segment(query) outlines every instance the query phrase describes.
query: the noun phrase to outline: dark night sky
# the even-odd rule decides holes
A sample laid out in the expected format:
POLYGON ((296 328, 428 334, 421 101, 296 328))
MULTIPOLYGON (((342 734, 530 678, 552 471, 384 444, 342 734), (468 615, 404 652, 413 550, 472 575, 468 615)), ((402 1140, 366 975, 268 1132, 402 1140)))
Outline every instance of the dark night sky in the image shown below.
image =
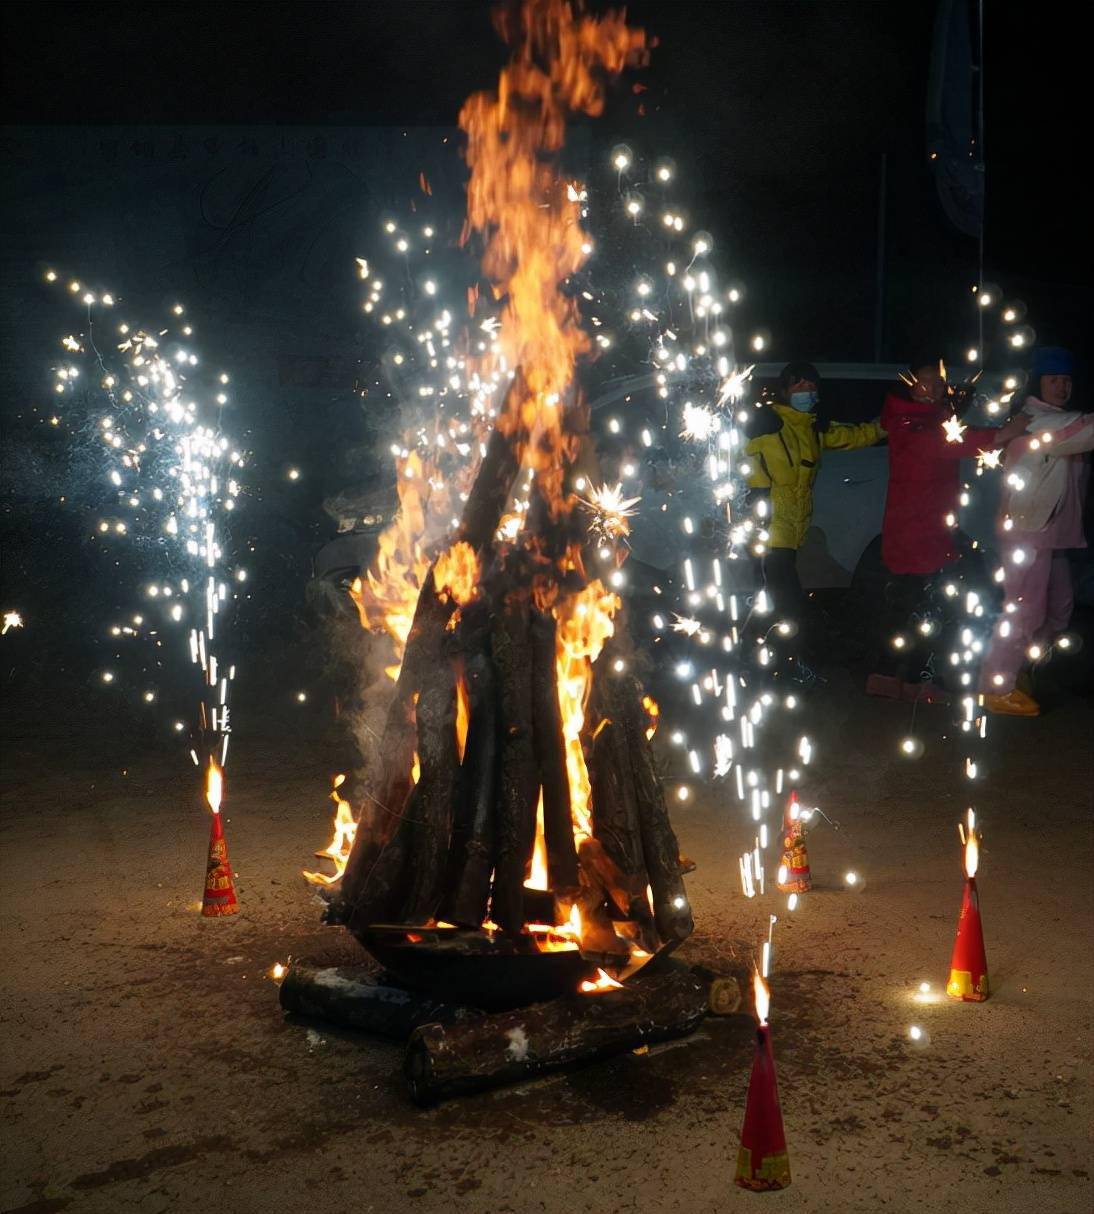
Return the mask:
MULTIPOLYGON (((644 1, 628 5, 629 16, 659 40, 649 68, 620 88, 594 133, 607 146, 622 137, 677 155, 694 205, 750 283, 762 279, 767 311, 818 357, 869 358, 879 162, 883 151, 889 156, 887 325, 897 345, 937 339, 932 300, 955 298, 975 279, 975 244, 949 226, 937 201, 925 159, 925 91, 935 4, 848 0, 819 3, 644 1), (834 286, 841 324, 827 315, 834 286), (636 79, 648 87, 639 97, 630 91, 636 79)), ((210 123, 329 123, 339 125, 450 125, 469 92, 492 84, 503 53, 482 0, 278 3, 274 5, 146 3, 5 5, 4 85, 7 124, 210 123)), ((1081 53, 1062 4, 1024 5, 987 0, 988 277, 1019 284, 1051 337, 1085 345, 1089 276, 1085 264, 1084 200, 1072 170, 1081 53)))

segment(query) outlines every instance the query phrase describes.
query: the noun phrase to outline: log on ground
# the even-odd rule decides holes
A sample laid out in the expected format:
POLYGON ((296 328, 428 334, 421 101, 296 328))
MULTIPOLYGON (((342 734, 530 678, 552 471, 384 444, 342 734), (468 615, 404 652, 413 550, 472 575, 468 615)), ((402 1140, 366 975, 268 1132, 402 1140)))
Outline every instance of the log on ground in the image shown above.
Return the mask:
POLYGON ((281 1007, 286 1012, 321 1020, 339 1027, 360 1030, 405 1043, 416 1028, 427 1023, 449 1024, 481 1014, 478 1009, 443 1002, 428 995, 383 982, 373 974, 359 967, 316 967, 295 963, 288 968, 281 983, 279 997, 281 1007))
POLYGON ((688 1034, 697 1027, 707 1010, 708 986, 686 967, 667 964, 656 973, 641 974, 620 988, 594 995, 569 994, 549 1002, 514 1011, 448 1025, 432 1024, 419 1027, 408 1042, 404 1069, 414 1100, 423 1106, 450 1097, 521 1081, 541 1074, 688 1034))

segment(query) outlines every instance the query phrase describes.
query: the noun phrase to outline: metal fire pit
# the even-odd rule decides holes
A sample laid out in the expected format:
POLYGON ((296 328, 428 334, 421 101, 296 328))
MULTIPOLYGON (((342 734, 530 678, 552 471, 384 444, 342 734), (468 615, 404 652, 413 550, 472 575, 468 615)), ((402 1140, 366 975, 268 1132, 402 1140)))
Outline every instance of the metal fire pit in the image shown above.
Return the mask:
POLYGON ((515 941, 502 935, 457 928, 428 928, 397 924, 372 926, 354 933, 364 948, 400 982, 411 989, 424 990, 441 1000, 489 1008, 513 1007, 549 999, 576 990, 582 979, 594 977, 598 962, 575 949, 556 952, 540 952, 531 941, 515 941))

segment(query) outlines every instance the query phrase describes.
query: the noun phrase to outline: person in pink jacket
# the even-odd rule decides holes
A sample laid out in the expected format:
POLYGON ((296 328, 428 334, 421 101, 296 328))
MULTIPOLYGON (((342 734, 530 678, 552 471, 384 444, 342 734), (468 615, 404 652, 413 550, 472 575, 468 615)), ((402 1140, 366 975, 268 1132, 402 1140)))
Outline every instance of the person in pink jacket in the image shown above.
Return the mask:
POLYGON ((1000 523, 1006 601, 981 671, 981 689, 990 712, 1033 717, 1041 710, 1035 698, 1015 685, 1020 671, 1028 658, 1037 656, 1033 646, 1046 650, 1068 625, 1074 601, 1067 550, 1086 547, 1082 518, 1089 471, 1086 453, 1094 449, 1094 416, 1067 410, 1072 394, 1073 359, 1067 350, 1050 347, 1037 351, 1023 411, 1028 419, 1027 434, 1010 442, 1003 457, 1006 471, 1000 523))

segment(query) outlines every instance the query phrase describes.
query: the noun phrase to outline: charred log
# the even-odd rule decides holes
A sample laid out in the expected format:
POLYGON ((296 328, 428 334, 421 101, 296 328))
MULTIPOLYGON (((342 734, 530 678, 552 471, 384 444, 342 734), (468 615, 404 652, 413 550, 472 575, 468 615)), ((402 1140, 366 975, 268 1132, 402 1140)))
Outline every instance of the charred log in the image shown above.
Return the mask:
POLYGON ((494 865, 494 817, 499 755, 496 681, 492 664, 487 654, 480 652, 469 657, 464 664, 464 677, 468 692, 469 722, 463 762, 461 767, 457 816, 447 887, 449 892, 441 913, 446 920, 463 926, 476 927, 485 920, 489 898, 491 873, 494 865))
POLYGON ((340 1027, 365 1031, 405 1043, 415 1028, 428 1023, 448 1024, 482 1014, 477 1009, 446 1003, 426 995, 382 982, 376 976, 356 967, 319 968, 295 963, 288 968, 281 983, 279 995, 280 1005, 285 1012, 321 1020, 340 1027))
MULTIPOLYGON (((593 706, 599 721, 588 749, 594 837, 615 870, 618 882, 612 892, 613 900, 626 917, 639 924, 645 948, 656 947, 654 921, 647 894, 648 878, 645 865, 633 764, 624 719, 626 711, 621 697, 626 691, 609 671, 613 653, 607 652, 598 665, 595 675, 593 706)), ((606 866, 601 862, 596 866, 603 872, 606 866)))
POLYGON ((612 920, 624 920, 636 924, 638 942, 647 952, 655 952, 660 943, 644 884, 637 893, 634 889, 634 879, 627 879, 596 838, 587 838, 582 841, 579 851, 581 889, 578 901, 587 930, 583 935, 591 951, 604 951, 606 937, 603 930, 604 926, 610 927, 617 949, 623 946, 611 925, 612 920), (595 925, 598 944, 593 944, 589 931, 595 925))
POLYGON ((410 824, 410 869, 409 893, 402 915, 403 921, 413 924, 425 923, 434 916, 440 904, 451 839, 453 803, 460 768, 456 734, 456 695, 453 671, 448 661, 442 659, 423 677, 423 686, 416 708, 420 777, 408 801, 407 817, 410 824))
POLYGON ((353 932, 359 936, 372 923, 396 918, 406 895, 406 881, 407 863, 411 842, 411 821, 405 813, 399 820, 394 834, 377 851, 370 847, 367 854, 371 861, 370 866, 361 872, 361 889, 356 901, 344 909, 345 921, 353 932))
POLYGON ((532 712, 532 663, 528 603, 512 597, 494 617, 493 654, 498 677, 501 730, 501 749, 495 832, 496 843, 492 917, 509 934, 519 934, 523 920, 522 888, 534 844, 538 784, 533 741, 532 712))
POLYGON ((644 861, 653 895, 653 910, 658 932, 665 944, 678 944, 690 935, 694 927, 693 917, 680 871, 680 856, 678 844, 668 816, 663 790, 646 733, 646 726, 641 701, 641 685, 632 677, 621 678, 618 693, 633 774, 644 861))
POLYGON ((543 818, 550 888, 557 892, 577 888, 578 877, 570 794, 557 683, 556 650, 557 624, 553 616, 535 609, 531 614, 532 694, 533 734, 536 763, 543 796, 543 818))
POLYGON ((338 896, 328 917, 332 922, 345 922, 355 915, 355 908, 380 857, 398 830, 410 791, 413 756, 418 744, 414 699, 420 692, 424 673, 436 667, 442 661, 445 627, 455 606, 436 595, 433 574, 431 569, 420 592, 399 675, 387 717, 380 749, 381 772, 369 791, 338 896))
POLYGON ((425 1105, 447 1098, 519 1081, 580 1062, 593 1060, 692 1032, 707 1011, 708 986, 684 967, 673 966, 655 974, 641 974, 621 988, 592 995, 573 994, 524 1009, 448 1025, 430 1024, 417 1029, 408 1043, 404 1069, 415 1102, 425 1105))
POLYGON ((502 413, 507 422, 506 433, 500 428, 493 430, 488 441, 486 450, 465 504, 458 537, 477 551, 491 544, 512 491, 512 487, 520 466, 522 447, 514 435, 519 429, 519 412, 527 389, 522 376, 518 374, 509 386, 502 413))

